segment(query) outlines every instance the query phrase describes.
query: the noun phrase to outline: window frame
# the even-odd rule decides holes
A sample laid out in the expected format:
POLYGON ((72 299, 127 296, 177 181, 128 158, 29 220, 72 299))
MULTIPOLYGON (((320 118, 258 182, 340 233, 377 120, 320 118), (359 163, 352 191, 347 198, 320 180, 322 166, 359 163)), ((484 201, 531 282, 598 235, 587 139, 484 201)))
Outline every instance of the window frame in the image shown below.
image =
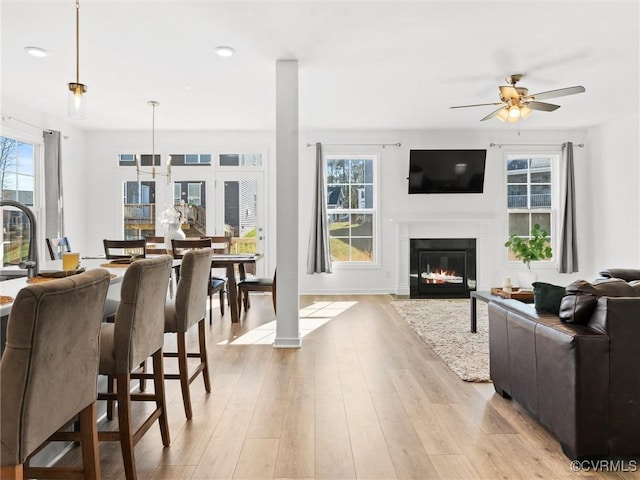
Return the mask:
MULTIPOLYGON (((550 230, 549 234, 553 255, 551 259, 535 262, 535 268, 557 268, 559 255, 558 238, 560 234, 560 224, 559 205, 561 188, 560 187, 560 168, 562 160, 561 150, 513 150, 504 152, 503 165, 504 179, 503 183, 504 189, 503 198, 505 202, 505 239, 510 236, 509 221, 511 213, 529 213, 529 223, 532 227, 531 215, 538 213, 550 213, 550 230), (551 195, 551 207, 544 207, 510 208, 508 204, 508 193, 509 181, 508 160, 520 158, 529 160, 539 158, 550 159, 551 163, 550 187, 551 195)), ((505 247, 506 259, 509 265, 518 265, 523 264, 521 260, 509 258, 509 249, 505 247)), ((531 183, 531 171, 527 169, 528 173, 527 184, 527 202, 530 203, 531 185, 537 185, 531 183)))
POLYGON ((324 182, 326 201, 328 203, 328 196, 326 195, 328 190, 328 161, 339 159, 347 160, 360 159, 370 160, 373 162, 372 171, 373 178, 372 182, 373 208, 354 209, 350 208, 330 209, 327 203, 327 215, 336 214, 356 214, 360 212, 372 215, 372 259, 370 262, 358 261, 341 261, 332 259, 332 264, 335 269, 379 269, 381 264, 380 253, 380 244, 381 240, 380 229, 380 201, 379 197, 380 187, 379 183, 380 153, 363 151, 357 153, 352 151, 343 153, 330 152, 330 153, 323 152, 323 158, 325 175, 324 182))

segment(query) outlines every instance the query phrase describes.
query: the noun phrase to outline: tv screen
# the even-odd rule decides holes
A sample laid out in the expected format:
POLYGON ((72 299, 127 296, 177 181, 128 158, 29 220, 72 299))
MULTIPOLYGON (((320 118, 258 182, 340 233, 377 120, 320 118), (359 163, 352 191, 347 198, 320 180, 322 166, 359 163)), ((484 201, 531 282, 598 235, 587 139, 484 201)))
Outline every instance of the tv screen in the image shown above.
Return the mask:
POLYGON ((410 164, 408 182, 408 194, 463 193, 483 193, 484 176, 486 156, 486 150, 410 150, 410 164))

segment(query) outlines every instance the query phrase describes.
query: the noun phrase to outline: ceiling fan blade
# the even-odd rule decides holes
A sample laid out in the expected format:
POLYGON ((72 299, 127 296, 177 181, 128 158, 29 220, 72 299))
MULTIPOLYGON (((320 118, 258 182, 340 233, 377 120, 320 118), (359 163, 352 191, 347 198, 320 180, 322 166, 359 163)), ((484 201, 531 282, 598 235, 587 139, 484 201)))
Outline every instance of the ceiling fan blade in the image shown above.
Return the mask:
POLYGON ((499 86, 500 93, 503 99, 517 99, 519 98, 519 94, 516 88, 512 86, 499 86))
POLYGON ((506 105, 505 107, 502 107, 494 111, 488 115, 481 119, 481 121, 489 120, 490 119, 495 117, 500 112, 507 109, 506 105))
POLYGON ((501 102, 496 102, 492 103, 474 104, 469 105, 451 106, 450 109, 463 108, 473 107, 484 106, 498 105, 502 105, 505 103, 501 102))
POLYGON ((547 103, 535 101, 529 101, 531 102, 526 102, 525 105, 532 110, 545 111, 549 112, 557 110, 557 109, 561 107, 558 105, 547 103))
POLYGON ((523 100, 543 100, 576 94, 585 92, 585 88, 582 86, 574 86, 560 89, 547 91, 529 95, 523 98, 523 100))

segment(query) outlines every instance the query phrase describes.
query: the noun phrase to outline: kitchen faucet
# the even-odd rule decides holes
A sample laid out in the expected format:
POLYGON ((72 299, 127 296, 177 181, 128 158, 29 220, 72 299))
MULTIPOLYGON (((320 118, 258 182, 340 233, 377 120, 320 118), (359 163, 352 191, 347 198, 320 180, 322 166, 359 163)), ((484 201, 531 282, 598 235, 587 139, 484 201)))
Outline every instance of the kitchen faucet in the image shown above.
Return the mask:
POLYGON ((29 247, 27 261, 20 262, 19 266, 23 269, 27 269, 28 278, 32 278, 38 275, 39 271, 38 251, 36 243, 37 242, 36 227, 36 220, 32 211, 25 205, 19 202, 11 200, 0 200, 0 207, 9 206, 14 207, 22 211, 28 218, 30 222, 29 237, 29 247))

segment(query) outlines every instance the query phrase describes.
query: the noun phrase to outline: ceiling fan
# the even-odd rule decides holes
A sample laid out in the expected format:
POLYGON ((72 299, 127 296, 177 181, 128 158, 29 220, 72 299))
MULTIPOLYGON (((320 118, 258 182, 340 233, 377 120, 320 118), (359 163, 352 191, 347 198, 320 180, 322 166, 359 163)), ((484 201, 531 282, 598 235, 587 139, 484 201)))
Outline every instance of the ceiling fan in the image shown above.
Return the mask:
POLYGON ((522 74, 513 74, 506 77, 506 80, 509 85, 499 86, 499 90, 500 102, 455 106, 450 107, 451 109, 494 105, 501 105, 498 109, 481 119, 483 121, 496 117, 500 120, 513 123, 517 122, 521 119, 526 119, 534 110, 551 112, 557 110, 561 106, 538 101, 586 92, 584 86, 576 86, 547 91, 534 94, 529 94, 527 88, 516 86, 523 76, 522 74))

